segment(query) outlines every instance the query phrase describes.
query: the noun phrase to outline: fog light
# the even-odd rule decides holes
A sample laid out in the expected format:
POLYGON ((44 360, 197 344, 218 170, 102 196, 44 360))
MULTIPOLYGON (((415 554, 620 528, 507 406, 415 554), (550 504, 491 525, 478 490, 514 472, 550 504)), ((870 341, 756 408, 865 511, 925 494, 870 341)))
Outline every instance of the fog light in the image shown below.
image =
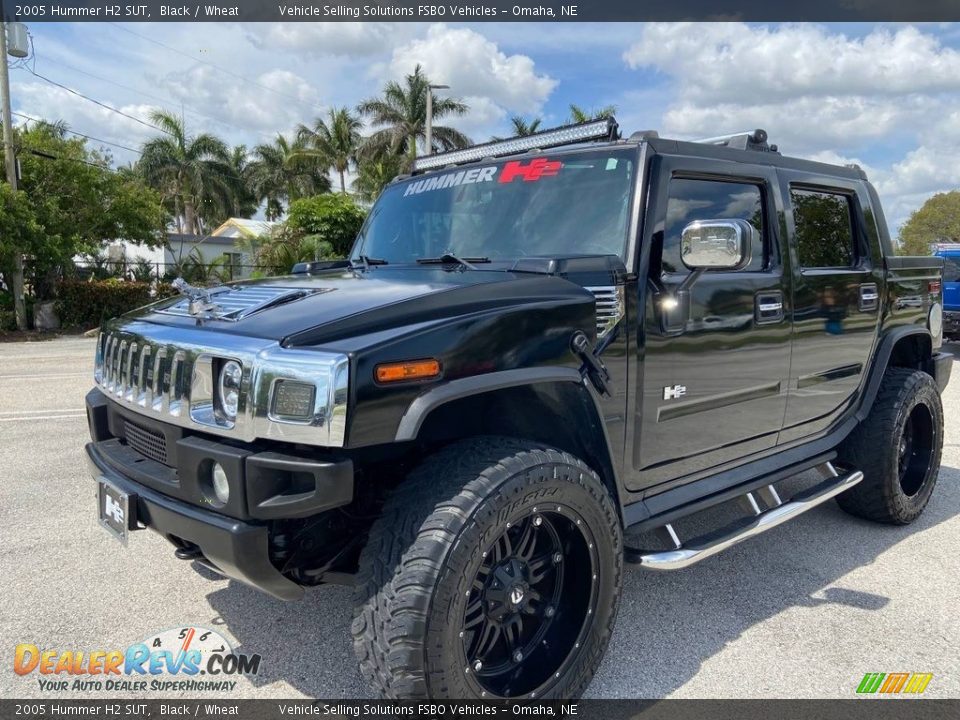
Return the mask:
POLYGON ((212 470, 212 484, 214 493, 216 500, 225 505, 228 502, 230 489, 226 472, 219 463, 214 463, 212 470))
POLYGON ((271 415, 283 419, 296 419, 305 420, 311 417, 314 412, 316 389, 316 385, 286 380, 278 380, 275 387, 271 415))

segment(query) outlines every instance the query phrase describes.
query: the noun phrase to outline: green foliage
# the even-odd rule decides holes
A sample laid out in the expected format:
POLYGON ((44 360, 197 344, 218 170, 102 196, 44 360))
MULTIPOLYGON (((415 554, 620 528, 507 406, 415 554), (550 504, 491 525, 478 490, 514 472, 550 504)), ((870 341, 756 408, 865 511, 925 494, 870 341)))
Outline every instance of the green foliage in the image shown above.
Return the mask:
POLYGON ((296 263, 332 259, 337 257, 331 244, 317 235, 306 235, 298 230, 293 230, 285 224, 275 228, 268 237, 262 238, 254 253, 254 262, 258 269, 254 276, 264 276, 288 274, 296 263))
POLYGON ((608 105, 597 109, 589 109, 571 103, 569 107, 570 113, 568 119, 568 123, 582 123, 597 119, 601 119, 613 116, 616 112, 616 106, 612 105, 608 105))
MULTIPOLYGON (((406 76, 403 83, 392 81, 385 85, 382 96, 365 100, 358 105, 358 111, 369 119, 377 128, 365 142, 361 153, 370 159, 386 154, 403 156, 406 170, 416 156, 418 142, 425 141, 426 119, 426 103, 430 80, 423 72, 421 66, 417 65, 413 73, 406 76)), ((461 116, 467 113, 467 105, 458 100, 431 95, 433 116, 432 139, 433 151, 443 151, 468 146, 471 142, 469 138, 453 128, 436 124, 436 121, 448 116, 461 116)))
POLYGON ((287 202, 329 191, 331 187, 326 171, 329 164, 325 158, 309 152, 304 137, 298 137, 292 143, 279 134, 273 143, 266 143, 256 146, 246 172, 247 181, 252 192, 259 202, 266 202, 265 215, 268 220, 277 220, 283 213, 287 202))
POLYGON ((309 149, 306 154, 311 155, 339 174, 340 192, 346 193, 345 174, 350 167, 355 164, 361 140, 362 121, 346 108, 331 107, 327 119, 317 118, 312 129, 302 124, 298 127, 298 139, 309 149))
POLYGON ((295 201, 291 204, 286 224, 287 228, 298 238, 309 236, 316 236, 318 240, 328 243, 336 256, 343 257, 347 255, 363 223, 365 212, 346 194, 326 194, 295 201))
POLYGON ((369 159, 358 166, 358 175, 352 184, 352 188, 363 202, 371 203, 375 201, 382 191, 391 180, 401 173, 402 162, 398 156, 384 154, 377 158, 369 159))
POLYGON ((180 276, 189 283, 199 285, 219 284, 230 280, 230 272, 226 264, 226 258, 221 256, 210 261, 205 260, 198 247, 194 246, 188 255, 177 260, 172 267, 168 267, 163 278, 170 281, 180 276))
POLYGON ((13 223, 11 229, 0 232, 0 271, 9 286, 16 252, 26 256, 27 286, 37 298, 52 297, 54 280, 69 266, 73 255, 96 252, 105 240, 121 239, 152 245, 161 243, 165 218, 159 195, 148 188, 134 174, 110 171, 107 158, 87 149, 82 139, 66 139, 64 126, 41 123, 18 132, 17 139, 21 164, 21 192, 15 200, 5 184, 0 198, 1 214, 13 223))
POLYGON ((151 122, 162 129, 163 133, 144 144, 137 168, 148 184, 161 193, 181 232, 200 234, 206 226, 217 225, 228 217, 241 178, 237 178, 231 166, 231 152, 224 141, 209 133, 189 136, 184 121, 167 111, 157 110, 150 114, 151 122))
POLYGON ((949 192, 936 194, 926 201, 922 207, 912 213, 904 225, 900 228, 898 253, 904 255, 931 255, 931 244, 939 242, 948 243, 960 243, 960 191, 954 190, 949 192))
POLYGON ((116 279, 84 281, 66 279, 59 282, 57 286, 58 297, 55 308, 63 327, 92 328, 106 320, 147 304, 152 300, 150 283, 127 282, 116 279))
POLYGON ((134 281, 139 282, 147 283, 151 282, 156 271, 155 265, 145 258, 138 257, 134 265, 130 267, 130 272, 134 281))

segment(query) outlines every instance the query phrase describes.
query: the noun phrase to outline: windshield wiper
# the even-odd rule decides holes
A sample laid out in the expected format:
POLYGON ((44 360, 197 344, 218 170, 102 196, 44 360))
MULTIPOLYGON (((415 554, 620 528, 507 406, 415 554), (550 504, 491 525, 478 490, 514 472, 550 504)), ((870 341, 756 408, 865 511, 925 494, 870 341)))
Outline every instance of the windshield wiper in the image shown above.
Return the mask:
POLYGON ((428 258, 420 258, 415 261, 419 264, 449 264, 456 263, 468 269, 474 270, 476 269, 472 263, 491 263, 490 259, 486 257, 472 257, 462 258, 448 252, 438 257, 428 258))
MULTIPOLYGON (((362 254, 357 256, 361 266, 366 270, 371 266, 380 266, 389 264, 387 260, 379 258, 375 258, 362 254)), ((351 267, 356 269, 357 265, 355 261, 351 260, 351 267)))

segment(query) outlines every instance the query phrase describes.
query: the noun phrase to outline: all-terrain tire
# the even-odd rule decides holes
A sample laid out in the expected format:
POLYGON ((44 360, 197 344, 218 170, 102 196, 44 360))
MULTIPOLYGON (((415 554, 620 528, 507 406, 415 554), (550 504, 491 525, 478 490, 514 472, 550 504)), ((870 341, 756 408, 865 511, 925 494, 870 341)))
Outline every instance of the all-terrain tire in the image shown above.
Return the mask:
MULTIPOLYGON (((595 472, 576 457, 544 445, 517 439, 483 437, 455 443, 423 461, 388 499, 361 555, 352 636, 362 675, 382 697, 402 699, 491 698, 504 695, 569 698, 579 696, 588 686, 602 659, 614 626, 623 575, 622 530, 610 493, 595 472), (557 612, 553 633, 535 639, 566 636, 571 650, 559 667, 547 667, 548 678, 518 681, 503 694, 478 675, 464 645, 464 618, 477 584, 477 569, 496 560, 500 539, 518 530, 518 523, 535 523, 538 529, 568 527, 567 543, 584 549, 566 568, 568 585, 573 578, 589 599, 578 611, 557 612)), ((533 650, 527 675, 538 673, 560 653, 556 643, 535 658, 533 650)))
POLYGON ((857 485, 839 496, 837 500, 841 508, 852 515, 887 524, 909 524, 919 516, 928 503, 935 486, 940 465, 943 440, 943 410, 937 386, 932 377, 924 372, 903 368, 891 368, 886 371, 876 399, 869 415, 841 446, 838 459, 844 465, 863 471, 864 479, 857 485))

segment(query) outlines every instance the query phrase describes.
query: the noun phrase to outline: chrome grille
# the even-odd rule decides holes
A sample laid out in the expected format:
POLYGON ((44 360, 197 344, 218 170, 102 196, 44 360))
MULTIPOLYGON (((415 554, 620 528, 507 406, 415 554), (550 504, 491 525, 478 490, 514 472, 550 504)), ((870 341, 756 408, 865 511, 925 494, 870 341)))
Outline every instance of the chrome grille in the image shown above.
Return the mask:
POLYGON ((596 297, 596 311, 597 337, 601 338, 612 330, 624 315, 624 302, 623 286, 610 286, 586 287, 596 297))
POLYGON ((141 415, 183 427, 251 442, 259 438, 321 446, 342 446, 345 438, 350 359, 346 356, 308 349, 282 348, 274 341, 222 333, 204 328, 186 328, 134 320, 111 322, 99 337, 93 379, 108 398, 141 415), (314 384, 316 388, 316 411, 302 423, 273 418, 270 414, 270 398, 275 380, 286 378, 314 384), (220 365, 227 360, 239 362, 243 368, 239 406, 236 418, 224 418, 215 408, 216 380, 220 365))
POLYGON ((124 421, 124 434, 128 445, 134 450, 148 458, 163 464, 167 464, 167 455, 166 440, 163 434, 143 428, 128 421, 124 421))
POLYGON ((162 414, 178 416, 187 393, 191 370, 187 366, 185 352, 174 347, 129 339, 114 333, 100 336, 95 380, 108 395, 123 402, 162 414))
MULTIPOLYGON (((242 285, 209 289, 210 299, 215 306, 215 319, 232 320, 239 320, 269 306, 290 302, 315 293, 329 291, 329 288, 311 289, 274 287, 259 285, 242 285)), ((184 316, 192 316, 189 310, 190 300, 187 296, 177 302, 159 311, 163 313, 184 316)))

